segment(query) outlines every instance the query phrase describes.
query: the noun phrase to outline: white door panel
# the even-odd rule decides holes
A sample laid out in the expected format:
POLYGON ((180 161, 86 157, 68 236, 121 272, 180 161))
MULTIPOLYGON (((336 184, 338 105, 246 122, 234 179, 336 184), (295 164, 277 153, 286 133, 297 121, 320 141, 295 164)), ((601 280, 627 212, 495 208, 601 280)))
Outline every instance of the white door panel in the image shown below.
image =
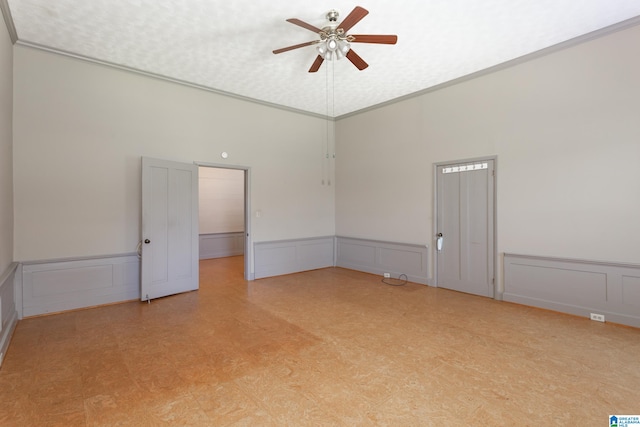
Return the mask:
POLYGON ((145 301, 164 296, 198 289, 198 174, 196 165, 146 158, 142 158, 142 231, 141 300, 145 301))
POLYGON ((494 297, 493 282, 494 275, 493 214, 494 198, 493 183, 493 159, 473 164, 437 166, 437 225, 438 233, 442 233, 442 248, 437 253, 437 286, 489 297, 494 297))

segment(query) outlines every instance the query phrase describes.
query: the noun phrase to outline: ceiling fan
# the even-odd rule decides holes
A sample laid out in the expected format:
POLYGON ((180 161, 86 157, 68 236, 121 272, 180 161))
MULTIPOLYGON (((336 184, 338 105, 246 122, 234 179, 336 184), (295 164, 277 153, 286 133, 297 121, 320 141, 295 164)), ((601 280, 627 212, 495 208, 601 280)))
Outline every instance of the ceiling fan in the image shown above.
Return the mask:
POLYGON ((322 64, 325 60, 340 59, 344 57, 348 58, 359 70, 363 70, 369 66, 364 60, 351 49, 350 43, 396 44, 397 40, 397 35, 348 35, 347 32, 370 12, 365 9, 357 5, 353 10, 340 24, 336 24, 339 15, 337 11, 332 10, 327 13, 328 25, 321 29, 296 18, 287 19, 287 21, 318 34, 320 39, 279 49, 272 51, 277 54, 304 47, 313 45, 317 45, 318 56, 309 70, 310 73, 317 72, 322 64))

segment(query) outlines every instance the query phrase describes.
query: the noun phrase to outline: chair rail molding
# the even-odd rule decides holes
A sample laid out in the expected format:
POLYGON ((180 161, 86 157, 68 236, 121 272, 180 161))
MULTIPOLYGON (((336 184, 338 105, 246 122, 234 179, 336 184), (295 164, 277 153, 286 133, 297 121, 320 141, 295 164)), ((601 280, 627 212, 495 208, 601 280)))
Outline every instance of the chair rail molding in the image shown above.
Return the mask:
POLYGON ((370 273, 380 275, 388 273, 395 277, 405 274, 410 282, 428 284, 429 273, 428 262, 428 246, 422 245, 399 243, 338 236, 336 240, 336 266, 370 273))
POLYGON ((244 255, 245 236, 245 232, 240 232, 219 233, 201 234, 199 236, 199 259, 208 259, 235 256, 244 255))
POLYGON ((329 236, 277 241, 254 242, 254 266, 256 279, 317 269, 334 266, 334 236, 329 236))
POLYGON ((22 295, 23 315, 27 317, 138 299, 140 295, 140 261, 135 253, 100 257, 43 261, 22 263, 22 295))
POLYGON ((523 255, 504 253, 504 300, 581 316, 590 317, 591 313, 604 315, 606 320, 640 328, 640 265, 596 261, 523 255))

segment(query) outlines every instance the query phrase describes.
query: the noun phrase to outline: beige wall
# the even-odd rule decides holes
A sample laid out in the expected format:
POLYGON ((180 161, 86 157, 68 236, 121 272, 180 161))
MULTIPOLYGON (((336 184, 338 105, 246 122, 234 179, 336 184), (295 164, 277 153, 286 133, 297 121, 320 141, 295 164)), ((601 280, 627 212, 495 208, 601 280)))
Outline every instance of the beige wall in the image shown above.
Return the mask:
POLYGON ((244 231, 245 171, 243 170, 208 167, 199 167, 199 234, 206 234, 238 232, 244 231))
POLYGON ((13 48, 9 36, 3 21, 0 25, 0 276, 13 261, 13 201, 12 134, 13 80, 13 48))
POLYGON ((577 258, 640 264, 640 100, 640 56, 638 52, 639 26, 590 41, 496 72, 376 110, 340 120, 337 124, 336 197, 336 231, 338 235, 420 244, 433 245, 433 163, 498 155, 497 198, 498 252, 577 258))
POLYGON ((337 150, 335 218, 333 187, 320 184, 333 169, 322 162, 327 128, 324 120, 206 92, 25 47, 15 47, 14 165, 15 205, 15 260, 29 260, 133 252, 139 239, 140 203, 140 156, 149 156, 181 161, 222 162, 220 151, 229 151, 228 163, 251 167, 251 219, 254 242, 336 234, 346 236, 431 245, 433 232, 433 163, 491 155, 498 155, 498 252, 503 252, 640 263, 640 167, 640 83, 640 58, 637 54, 640 27, 634 27, 431 93, 338 121, 336 131, 337 150))
POLYGON ((253 242, 330 235, 334 234, 334 187, 322 185, 326 124, 324 120, 229 97, 22 46, 15 46, 14 168, 16 224, 15 229, 15 258, 21 261, 134 252, 140 237, 140 158, 144 156, 187 162, 223 163, 250 167, 252 211, 261 210, 262 216, 251 220, 253 242), (223 150, 230 154, 226 161, 219 156, 223 150))

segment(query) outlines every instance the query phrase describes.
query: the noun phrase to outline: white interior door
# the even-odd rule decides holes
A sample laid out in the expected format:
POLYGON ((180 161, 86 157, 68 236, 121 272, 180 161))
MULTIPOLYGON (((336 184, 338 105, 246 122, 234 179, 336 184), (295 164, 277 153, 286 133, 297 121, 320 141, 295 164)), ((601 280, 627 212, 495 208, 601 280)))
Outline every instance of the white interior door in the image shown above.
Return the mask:
POLYGON ((460 164, 437 166, 437 229, 436 242, 437 264, 437 286, 487 297, 494 297, 494 160, 485 160, 460 164))
POLYGON ((141 300, 144 301, 169 295, 199 289, 198 240, 198 167, 194 165, 142 157, 142 233, 141 268, 141 300))

